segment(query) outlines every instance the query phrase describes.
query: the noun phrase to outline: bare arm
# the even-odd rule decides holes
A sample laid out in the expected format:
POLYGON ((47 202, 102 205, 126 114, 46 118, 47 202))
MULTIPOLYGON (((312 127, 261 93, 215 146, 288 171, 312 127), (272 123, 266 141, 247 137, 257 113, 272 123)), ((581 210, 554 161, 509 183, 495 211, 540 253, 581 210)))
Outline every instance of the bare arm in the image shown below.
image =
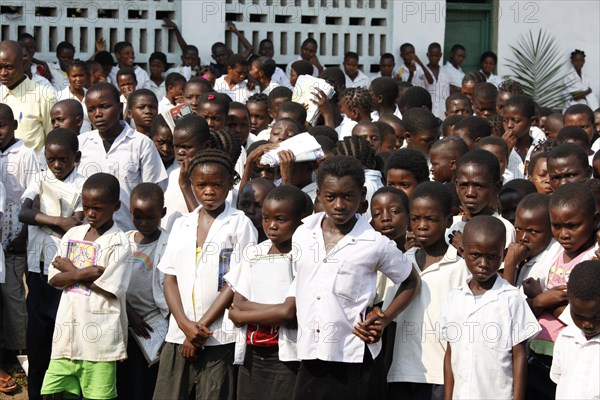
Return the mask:
POLYGON ((19 216, 19 221, 28 225, 43 226, 48 226, 54 230, 60 231, 58 233, 63 233, 75 226, 81 225, 83 218, 83 212, 77 212, 71 217, 59 217, 49 216, 34 208, 33 207, 33 200, 27 198, 23 203, 19 216))
POLYGON ((527 362, 525 342, 522 342, 512 347, 513 369, 513 400, 521 400, 525 399, 527 376, 527 362))
POLYGON ((202 324, 207 327, 211 325, 218 319, 223 316, 225 309, 229 308, 233 301, 234 293, 230 286, 226 284, 221 291, 215 300, 201 318, 198 322, 202 324))
POLYGON ((452 400, 453 394, 454 383, 454 379, 451 364, 451 347, 450 343, 447 343, 447 347, 444 359, 444 366, 443 370, 444 374, 444 400, 452 400))
POLYGON ((177 277, 173 275, 165 274, 163 286, 165 298, 169 309, 176 321, 179 327, 184 333, 190 342, 193 341, 205 341, 210 336, 204 332, 201 332, 196 325, 195 321, 188 319, 184 311, 178 286, 177 277))
POLYGON ((229 316, 232 321, 238 325, 249 324, 254 324, 270 326, 275 325, 283 325, 295 319, 296 310, 294 297, 288 297, 283 303, 275 305, 267 305, 256 303, 252 303, 257 307, 250 310, 242 310, 236 306, 240 303, 247 302, 244 297, 237 293, 234 296, 234 300, 230 309, 229 316))
POLYGON ((237 28, 234 22, 232 21, 227 21, 227 24, 230 31, 238 37, 244 48, 244 52, 241 54, 247 59, 252 54, 254 50, 252 45, 247 39, 237 28))
POLYGON ((179 46, 182 51, 187 46, 187 42, 184 39, 176 23, 171 20, 167 18, 164 18, 163 21, 164 22, 163 26, 173 30, 175 34, 177 42, 179 46))

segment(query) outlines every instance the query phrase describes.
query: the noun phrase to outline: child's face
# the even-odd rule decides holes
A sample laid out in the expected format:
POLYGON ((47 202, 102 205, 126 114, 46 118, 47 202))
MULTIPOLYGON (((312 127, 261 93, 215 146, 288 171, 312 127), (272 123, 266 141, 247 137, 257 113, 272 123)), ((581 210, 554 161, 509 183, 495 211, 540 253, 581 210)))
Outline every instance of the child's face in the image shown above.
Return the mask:
POLYGON ((105 189, 82 190, 82 202, 83 212, 86 219, 91 227, 96 230, 100 230, 101 229, 113 221, 113 214, 119 209, 121 204, 120 201, 113 203, 107 201, 108 195, 105 189))
POLYGON ((69 69, 67 75, 69 83, 72 88, 76 90, 83 90, 87 82, 87 72, 85 68, 80 66, 74 66, 69 69))
POLYGON ((430 48, 427 53, 427 57, 430 64, 435 65, 439 65, 440 59, 441 61, 442 54, 441 50, 437 48, 430 48))
POLYGON ((451 182, 456 169, 456 163, 457 161, 449 152, 445 150, 443 146, 440 146, 430 150, 431 172, 433 180, 442 183, 451 182))
POLYGON ((414 47, 411 46, 407 46, 402 50, 400 55, 405 65, 407 65, 407 66, 413 62, 415 58, 415 51, 414 47))
POLYGON ((585 114, 566 114, 564 117, 564 126, 577 126, 583 129, 586 133, 591 142, 593 138, 595 132, 595 128, 594 121, 590 120, 589 116, 585 114))
POLYGON ((282 201, 270 199, 264 202, 262 209, 262 227, 268 239, 272 241, 276 245, 290 242, 295 231, 301 223, 301 218, 294 215, 292 211, 294 208, 290 201, 282 201))
POLYGON ((294 68, 290 68, 290 84, 293 86, 295 86, 296 83, 298 78, 298 73, 296 72, 294 68))
POLYGON ((527 118, 523 113, 523 112, 516 107, 512 106, 504 107, 503 124, 505 132, 511 131, 517 139, 523 138, 529 135, 530 129, 532 122, 533 118, 527 118))
POLYGON ((0 111, 0 149, 4 149, 10 145, 14 140, 14 132, 17 128, 18 122, 7 115, 9 113, 0 111))
POLYGON ((198 165, 191 173, 190 179, 193 191, 196 198, 207 211, 214 211, 219 209, 224 203, 233 185, 228 173, 222 165, 218 164, 207 164, 198 165))
POLYGON ((230 109, 229 112, 226 125, 230 129, 241 139, 242 143, 246 143, 246 142, 251 131, 250 121, 247 115, 243 110, 237 109, 230 109))
POLYGON ((227 62, 227 60, 230 55, 228 48, 221 46, 217 47, 212 55, 212 57, 218 65, 225 65, 227 62))
POLYGON ((385 58, 380 61, 380 71, 382 76, 391 77, 395 66, 395 63, 393 59, 389 58, 385 58))
POLYGON ((343 63, 344 71, 350 78, 354 79, 358 74, 358 60, 353 58, 346 58, 343 63))
POLYGON ((174 100, 175 104, 179 104, 183 101, 185 82, 181 81, 177 82, 172 86, 168 88, 168 96, 174 100))
POLYGON ((251 128, 250 132, 256 135, 268 127, 270 120, 268 107, 265 102, 251 102, 247 103, 247 107, 250 114, 250 124, 251 128))
POLYGON ((45 157, 47 165, 50 170, 58 180, 64 180, 74 169, 76 163, 80 161, 81 153, 79 152, 74 152, 69 146, 52 143, 45 146, 45 157))
POLYGON ((549 212, 550 210, 551 229, 553 237, 561 244, 566 253, 577 254, 591 246, 594 242, 595 237, 594 234, 598 214, 595 213, 592 219, 585 210, 567 205, 563 206, 558 206, 550 207, 549 212))
POLYGON ((476 115, 487 119, 491 119, 496 113, 496 103, 495 99, 493 100, 479 99, 474 100, 473 108, 476 115))
POLYGON ((401 148, 404 142, 405 136, 405 131, 404 126, 394 121, 392 121, 382 118, 381 121, 386 123, 393 127, 395 132, 396 140, 395 147, 394 145, 394 150, 401 148))
POLYGON ((133 66, 135 59, 135 55, 133 47, 129 46, 127 46, 120 51, 115 54, 118 62, 120 66, 125 67, 133 67, 133 66))
POLYGON ((485 74, 488 75, 493 73, 496 63, 493 58, 489 57, 488 57, 483 60, 482 65, 482 69, 485 74))
POLYGON ((272 101, 269 107, 269 115, 272 120, 276 120, 277 119, 279 110, 282 104, 290 100, 286 99, 288 98, 282 97, 281 98, 277 98, 272 101))
POLYGON ((238 196, 238 209, 243 212, 250 219, 257 230, 262 230, 262 221, 263 203, 268 191, 264 185, 249 183, 244 186, 238 196))
POLYGON ((103 134, 120 128, 119 122, 121 110, 121 102, 116 102, 111 93, 107 91, 101 91, 95 90, 87 93, 85 100, 89 118, 92 125, 98 130, 101 135, 103 134))
POLYGON ((396 240, 406 236, 408 220, 402 201, 399 197, 393 193, 382 193, 373 197, 371 201, 371 212, 372 218, 371 223, 374 229, 391 240, 396 240))
POLYGON ((406 136, 408 143, 408 148, 411 148, 420 151, 425 157, 429 158, 429 153, 432 145, 438 138, 438 134, 437 130, 425 131, 418 131, 406 136))
POLYGON ((591 176, 591 167, 581 165, 579 160, 575 155, 571 155, 563 158, 552 158, 547 160, 547 166, 549 178, 552 189, 555 190, 559 187, 567 183, 578 183, 586 181, 591 176))
POLYGON ((499 269, 503 261, 504 244, 504 240, 500 240, 496 235, 480 235, 465 233, 463 239, 463 256, 468 269, 472 275, 473 279, 481 285, 485 284, 496 278, 499 269))
POLYGON ((445 113, 446 116, 456 115, 465 116, 471 116, 473 113, 471 107, 469 103, 463 100, 457 99, 459 100, 454 100, 450 101, 445 113))
POLYGON ((227 115, 225 114, 221 105, 215 103, 205 102, 200 104, 198 114, 205 119, 210 129, 210 132, 213 133, 224 127, 227 119, 227 115))
POLYGON ((546 119, 543 130, 547 138, 549 138, 555 140, 559 132, 563 127, 564 125, 562 121, 556 118, 546 118, 546 119))
POLYGON ((326 176, 322 184, 317 190, 317 195, 322 206, 329 219, 337 226, 341 226, 351 221, 357 212, 366 193, 366 188, 358 185, 351 176, 345 176, 340 178, 332 176, 326 176))
POLYGON ((300 133, 298 128, 295 124, 290 121, 281 120, 274 125, 271 130, 270 135, 269 142, 274 143, 278 143, 283 141, 295 135, 300 133))
POLYGON ((508 163, 506 154, 501 147, 493 144, 487 144, 480 146, 480 149, 485 150, 491 153, 497 158, 500 165, 500 173, 503 174, 506 169, 508 163))
POLYGON ((600 132, 600 111, 596 111, 594 114, 595 120, 595 126, 596 132, 600 132))
POLYGON ((527 246, 527 257, 530 258, 534 257, 541 253, 549 244, 552 238, 550 222, 547 210, 541 208, 535 209, 526 209, 522 207, 518 207, 516 211, 514 225, 515 226, 517 242, 527 246))
POLYGON ((79 134, 82 124, 83 120, 81 116, 78 116, 70 110, 68 106, 62 105, 55 105, 51 110, 50 116, 53 129, 62 128, 70 129, 79 134))
POLYGON ((247 78, 248 72, 248 67, 240 64, 239 64, 234 67, 228 67, 227 70, 227 75, 231 81, 232 82, 236 84, 242 82, 247 78))
POLYGON ((194 113, 198 114, 199 104, 200 97, 206 92, 204 85, 199 84, 195 83, 190 83, 185 86, 184 91, 184 102, 189 103, 194 113))
POLYGON ((207 147, 207 143, 202 143, 197 136, 192 132, 182 131, 175 128, 173 135, 173 144, 176 161, 180 164, 187 160, 190 161, 195 157, 197 153, 203 150, 207 147))
POLYGON ((382 140, 381 141, 381 145, 379 149, 379 153, 383 153, 390 152, 394 151, 396 148, 396 144, 397 140, 395 134, 394 135, 390 134, 386 134, 382 140))
POLYGON ((541 193, 550 194, 553 192, 552 186, 550 185, 550 181, 547 168, 547 158, 539 158, 536 163, 534 167, 531 175, 528 179, 533 182, 536 187, 537 192, 541 193))
POLYGON ((317 51, 317 46, 316 46, 312 43, 305 43, 301 48, 301 55, 302 59, 309 61, 314 57, 317 51))
POLYGON ((198 52, 197 52, 193 50, 188 50, 182 55, 181 60, 182 58, 182 64, 185 66, 195 67, 199 65, 200 65, 200 60, 198 52))
POLYGON ((136 90, 137 84, 135 77, 130 75, 120 75, 117 80, 119 89, 121 94, 127 98, 128 98, 129 94, 135 90, 136 90))
POLYGON ((578 299, 573 296, 569 296, 569 301, 571 316, 576 326, 582 330, 587 340, 589 340, 600 334, 600 299, 597 298, 593 300, 584 300, 578 299))
POLYGON ((417 241, 422 247, 426 248, 436 244, 444 239, 446 229, 450 227, 452 223, 452 215, 445 215, 439 201, 425 197, 413 199, 410 204, 410 222, 411 230, 417 241))
POLYGON ((158 151, 162 161, 164 165, 169 165, 173 160, 175 158, 173 142, 173 135, 168 127, 159 127, 156 133, 152 138, 154 144, 158 151))
POLYGON ((129 116, 134 120, 136 127, 144 129, 149 132, 152 122, 154 118, 158 113, 158 105, 156 99, 150 96, 144 96, 138 96, 136 100, 133 104, 131 109, 128 109, 129 116))
POLYGON ((166 208, 162 208, 157 204, 155 200, 151 198, 144 200, 134 197, 131 202, 130 208, 130 212, 134 226, 143 236, 148 237, 154 234, 159 229, 162 217, 166 214, 166 208))
POLYGON ((380 136, 379 131, 376 126, 371 125, 367 126, 357 125, 352 131, 352 135, 356 136, 361 137, 368 141, 372 148, 375 153, 379 152, 381 145, 380 136))
POLYGON ((458 196, 460 200, 464 210, 468 212, 471 216, 477 215, 489 206, 496 196, 498 185, 492 181, 487 171, 485 166, 473 163, 468 163, 460 166, 457 170, 457 177, 455 182, 458 196))
POLYGON ((157 59, 155 59, 151 61, 149 65, 150 69, 150 74, 151 78, 159 78, 165 70, 165 64, 161 61, 157 59))
POLYGON ((403 191, 406 193, 407 197, 410 197, 411 193, 416 187, 419 183, 413 174, 413 173, 407 170, 401 169, 392 168, 387 171, 386 178, 387 186, 394 187, 403 191))
POLYGON ((519 203, 522 199, 521 195, 515 191, 511 190, 507 190, 500 193, 498 197, 498 200, 501 216, 513 224, 515 224, 515 216, 517 207, 519 203))
POLYGON ((452 63, 456 66, 461 66, 463 63, 465 59, 466 55, 466 51, 461 49, 459 49, 451 53, 451 57, 450 59, 452 63))

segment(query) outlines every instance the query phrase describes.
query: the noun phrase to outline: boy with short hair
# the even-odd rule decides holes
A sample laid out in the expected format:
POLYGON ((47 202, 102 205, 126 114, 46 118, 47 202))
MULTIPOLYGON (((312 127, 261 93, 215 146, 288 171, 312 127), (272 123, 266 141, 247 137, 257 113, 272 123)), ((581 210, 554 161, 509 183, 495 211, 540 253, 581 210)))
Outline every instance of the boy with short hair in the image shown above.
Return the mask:
POLYGON ((464 141, 460 137, 448 136, 434 143, 430 150, 430 163, 431 161, 430 173, 432 180, 442 183, 454 183, 456 177, 456 173, 458 160, 467 153, 469 149, 464 141))
POLYGON ((125 297, 131 274, 131 269, 127 261, 132 255, 128 239, 113 220, 113 215, 121 206, 119 199, 120 190, 117 178, 105 173, 97 173, 87 179, 82 188, 82 200, 83 210, 88 223, 71 229, 63 236, 55 259, 49 269, 49 284, 63 290, 57 314, 51 359, 41 390, 42 395, 86 397, 92 399, 110 399, 116 397, 116 361, 127 358, 126 347, 127 321, 125 297))
POLYGON ((67 99, 56 102, 51 110, 50 114, 51 122, 53 129, 62 128, 70 129, 77 134, 81 133, 81 129, 83 128, 85 112, 80 102, 74 99, 67 99))
POLYGON ((343 66, 345 76, 346 80, 346 88, 355 88, 360 87, 365 89, 369 88, 370 82, 370 78, 362 72, 359 68, 359 57, 358 53, 354 52, 347 52, 344 57, 343 66))
POLYGON ((468 97, 461 93, 454 93, 446 98, 445 103, 445 116, 448 117, 454 115, 458 115, 466 117, 473 116, 472 106, 470 101, 468 97))
POLYGON ((566 327, 559 335, 555 343, 553 360, 550 372, 550 378, 557 384, 556 399, 592 398, 597 397, 600 392, 600 358, 598 354, 600 350, 600 325, 597 317, 600 313, 600 260, 580 262, 572 271, 567 286, 571 317, 575 326, 571 325, 566 327))
POLYGON ((491 216, 481 215, 473 218, 466 224, 461 252, 471 276, 466 279, 464 286, 454 289, 449 295, 443 308, 440 325, 443 339, 448 342, 444 361, 444 390, 446 399, 455 398, 484 399, 496 398, 509 399, 523 399, 525 395, 527 358, 525 342, 541 329, 518 289, 510 285, 497 274, 503 259, 506 233, 504 225, 497 219, 491 216))
MULTIPOLYGON (((81 224, 83 219, 80 193, 85 179, 74 169, 81 156, 77 135, 71 130, 59 128, 50 132, 46 138, 45 157, 48 168, 39 175, 39 179, 29 185, 22 197, 23 204, 18 219, 28 225, 28 254, 27 258, 28 270, 28 293, 27 300, 28 320, 26 337, 27 343, 29 367, 28 374, 28 393, 30 399, 41 399, 40 391, 44 375, 50 361, 55 320, 61 293, 48 284, 48 270, 64 233, 81 224), (51 192, 63 202, 70 204, 70 209, 65 211, 65 215, 49 215, 33 206, 36 200, 45 205, 47 192, 51 192)), ((40 207, 45 211, 46 207, 40 207)))
POLYGON ((428 110, 423 108, 410 108, 403 114, 403 119, 406 129, 405 138, 407 142, 407 148, 418 150, 425 156, 429 163, 429 153, 432 145, 439 138, 438 128, 439 126, 437 118, 428 110))
POLYGON ((398 98, 399 88, 394 79, 390 77, 382 77, 373 80, 370 85, 369 89, 372 99, 372 104, 373 110, 371 113, 371 119, 375 121, 379 120, 380 116, 390 114, 402 119, 402 115, 396 103, 398 98))
POLYGON ((165 88, 166 92, 164 97, 159 101, 158 106, 158 114, 169 110, 178 104, 183 100, 183 91, 186 84, 186 80, 184 76, 176 72, 171 72, 173 73, 168 74, 165 80, 165 88))
POLYGON ((158 101, 155 94, 150 89, 139 89, 132 92, 129 96, 127 102, 127 119, 132 120, 134 123, 136 131, 150 137, 150 134, 152 123, 158 112, 158 101))
POLYGON ((588 154, 581 146, 571 143, 564 143, 553 148, 548 155, 547 162, 547 169, 550 180, 550 185, 554 191, 566 183, 578 183, 583 182, 590 178, 592 173, 592 168, 589 164, 588 154))
POLYGON ((386 185, 397 188, 405 192, 407 196, 410 196, 415 187, 419 184, 429 180, 429 175, 427 161, 421 152, 413 149, 400 149, 391 153, 385 165, 384 170, 386 185))
POLYGON ((260 92, 259 87, 250 86, 247 79, 248 73, 248 61, 241 55, 235 54, 230 56, 227 63, 227 73, 216 80, 214 86, 215 91, 228 95, 233 101, 237 101, 245 104, 250 96, 260 92))
POLYGON ((507 167, 509 158, 509 150, 508 146, 504 140, 496 136, 488 136, 483 138, 482 138, 476 143, 476 147, 490 152, 498 159, 502 176, 502 183, 505 184, 515 179, 523 179, 524 177, 523 173, 519 169, 511 170, 507 167))
POLYGON ((167 174, 168 175, 175 169, 176 169, 178 165, 175 161, 175 157, 173 143, 173 135, 170 127, 162 115, 157 115, 153 120, 150 130, 150 136, 160 156, 167 174))

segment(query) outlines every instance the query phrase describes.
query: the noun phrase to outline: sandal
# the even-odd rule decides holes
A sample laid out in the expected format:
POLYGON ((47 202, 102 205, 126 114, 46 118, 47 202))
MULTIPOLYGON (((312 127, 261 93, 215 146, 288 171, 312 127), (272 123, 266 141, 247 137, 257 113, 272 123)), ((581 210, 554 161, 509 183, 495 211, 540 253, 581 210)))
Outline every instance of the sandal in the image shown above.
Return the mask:
POLYGON ((4 371, 0 370, 1 373, 5 374, 4 378, 0 378, 0 382, 4 383, 2 384, 4 385, 0 385, 0 392, 7 393, 11 393, 15 391, 19 385, 13 380, 14 385, 8 386, 8 382, 12 380, 13 379, 11 375, 6 374, 4 371))

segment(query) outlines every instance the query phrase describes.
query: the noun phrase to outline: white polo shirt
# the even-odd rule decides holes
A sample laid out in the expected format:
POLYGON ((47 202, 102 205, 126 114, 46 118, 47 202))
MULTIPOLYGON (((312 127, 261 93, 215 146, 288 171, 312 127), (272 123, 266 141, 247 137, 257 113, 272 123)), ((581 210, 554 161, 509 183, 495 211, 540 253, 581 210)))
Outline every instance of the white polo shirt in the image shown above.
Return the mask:
POLYGON ((369 77, 360 70, 358 70, 358 72, 357 76, 353 80, 344 72, 346 84, 346 88, 363 88, 368 89, 370 85, 371 81, 369 77))
POLYGON ((554 345, 553 359, 549 377, 557 384, 556 399, 600 399, 600 334, 588 340, 582 332, 576 325, 569 325, 561 331, 554 345))
POLYGON ((119 180, 121 192, 120 197, 121 207, 114 215, 114 220, 124 232, 135 229, 129 211, 131 191, 141 182, 152 182, 160 185, 165 189, 167 177, 161 158, 153 142, 145 135, 135 132, 126 122, 121 121, 122 131, 112 144, 108 152, 105 150, 102 138, 97 130, 90 131, 79 135, 79 145, 82 155, 78 170, 80 174, 87 178, 96 173, 101 172, 112 174, 119 180))
POLYGON ((480 296, 474 296, 468 285, 471 278, 467 279, 462 287, 452 290, 448 296, 441 315, 440 322, 442 339, 450 343, 451 349, 451 366, 454 378, 453 399, 511 399, 513 395, 513 373, 512 348, 537 334, 541 328, 519 289, 515 288, 498 275, 492 288, 480 296))
MULTIPOLYGON (((330 252, 326 253, 322 225, 326 213, 318 213, 304 219, 303 224, 294 233, 292 254, 297 267, 296 286, 296 298, 298 329, 298 359, 303 360, 318 360, 352 363, 363 363, 365 343, 352 333, 356 324, 364 319, 367 308, 372 305, 376 292, 377 271, 380 271, 395 283, 400 283, 407 279, 411 271, 412 265, 397 248, 395 243, 374 230, 365 219, 356 214, 357 220, 353 230, 342 238, 330 252)), ((374 359, 381 349, 381 341, 369 346, 374 359)))
POLYGON ((230 87, 228 83, 225 80, 225 75, 218 78, 215 82, 214 87, 214 91, 228 95, 232 100, 245 104, 250 96, 260 92, 260 88, 257 86, 252 90, 248 89, 247 84, 247 79, 241 82, 234 85, 234 87, 230 87))
POLYGON ((442 68, 444 71, 449 84, 456 86, 460 88, 462 85, 462 81, 465 75, 461 67, 455 68, 449 61, 444 64, 442 68))

